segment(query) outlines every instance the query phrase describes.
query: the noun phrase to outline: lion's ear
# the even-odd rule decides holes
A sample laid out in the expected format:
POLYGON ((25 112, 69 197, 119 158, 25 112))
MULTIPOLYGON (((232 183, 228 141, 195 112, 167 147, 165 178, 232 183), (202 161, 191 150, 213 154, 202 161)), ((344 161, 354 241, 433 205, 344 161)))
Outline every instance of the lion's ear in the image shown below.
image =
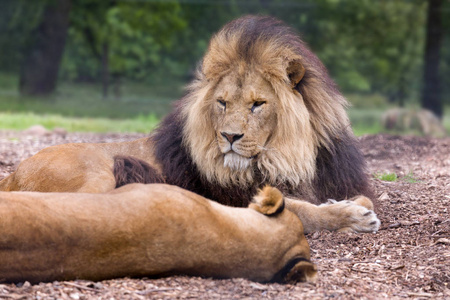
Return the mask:
POLYGON ((304 76, 306 70, 303 65, 300 61, 299 59, 294 59, 289 62, 286 71, 290 81, 291 87, 294 88, 297 86, 304 76))
POLYGON ((277 188, 266 186, 255 196, 254 195, 253 201, 249 206, 249 208, 253 209, 263 214, 268 215, 275 215, 281 213, 284 209, 285 205, 283 195, 277 188))

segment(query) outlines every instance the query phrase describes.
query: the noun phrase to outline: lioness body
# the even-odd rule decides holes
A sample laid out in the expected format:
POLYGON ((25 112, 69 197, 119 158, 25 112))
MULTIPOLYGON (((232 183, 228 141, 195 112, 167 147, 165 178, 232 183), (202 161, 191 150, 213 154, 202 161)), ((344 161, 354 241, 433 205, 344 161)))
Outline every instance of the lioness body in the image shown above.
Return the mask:
MULTIPOLYGON (((188 91, 149 139, 123 144, 82 145, 59 146, 45 150, 23 162, 15 173, 0 183, 0 190, 72 191, 105 192, 123 184, 135 182, 163 182, 179 186, 226 205, 247 206, 253 194, 266 184, 275 186, 292 199, 301 199, 316 204, 324 203, 331 199, 347 199, 359 195, 372 196, 366 173, 364 160, 353 135, 345 109, 347 102, 339 92, 319 60, 289 28, 273 18, 248 16, 231 22, 212 38, 202 65, 188 91), (128 161, 124 156, 141 160, 128 161), (148 171, 139 173, 139 169, 148 171)), ((357 231, 377 231, 380 223, 376 216, 352 202, 336 203, 326 206, 314 206, 302 201, 290 202, 288 207, 297 213, 304 223, 306 232, 323 229, 335 230, 344 228, 357 231)))
POLYGON ((133 184, 105 194, 20 192, 16 193, 0 193, 0 279, 12 282, 19 282, 27 280, 31 282, 78 279, 98 280, 126 276, 136 277, 175 274, 186 274, 224 278, 243 277, 258 281, 283 280, 293 270, 297 275, 291 274, 291 279, 305 280, 314 278, 315 268, 309 261, 309 247, 303 234, 301 222, 293 213, 283 209, 281 192, 268 187, 256 198, 255 209, 235 208, 224 206, 177 187, 160 184, 143 185, 133 184), (295 260, 288 270, 282 268, 295 260), (255 210, 270 212, 267 216, 255 210))

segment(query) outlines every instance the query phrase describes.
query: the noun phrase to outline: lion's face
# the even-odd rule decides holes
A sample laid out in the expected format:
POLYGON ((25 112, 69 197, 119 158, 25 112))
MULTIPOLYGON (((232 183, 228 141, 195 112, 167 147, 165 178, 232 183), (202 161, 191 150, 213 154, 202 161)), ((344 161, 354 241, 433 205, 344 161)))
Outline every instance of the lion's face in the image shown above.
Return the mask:
POLYGON ((223 186, 235 185, 244 186, 255 184, 255 175, 266 183, 275 185, 288 183, 294 186, 304 183, 308 185, 316 177, 316 159, 319 147, 328 147, 330 135, 336 135, 349 125, 344 109, 345 100, 328 81, 326 73, 314 56, 302 46, 297 37, 291 34, 279 35, 278 29, 270 32, 255 26, 251 18, 238 25, 231 23, 212 38, 207 52, 197 73, 196 80, 190 85, 189 92, 182 103, 183 131, 183 141, 194 163, 202 176, 211 182, 218 183, 223 186))
POLYGON ((242 76, 237 76, 233 73, 226 76, 220 81, 211 96, 211 119, 214 129, 218 148, 224 159, 224 166, 236 170, 243 170, 248 168, 254 160, 265 150, 269 140, 276 127, 278 99, 271 85, 257 72, 253 72, 242 76))
POLYGON ((301 95, 292 88, 296 83, 290 78, 296 78, 297 83, 302 79, 303 67, 295 62, 279 61, 282 69, 272 70, 279 71, 280 77, 244 62, 232 64, 225 74, 204 78, 200 73, 200 78, 184 110, 187 119, 184 134, 185 141, 189 148, 194 162, 204 176, 210 181, 223 185, 234 184, 246 186, 253 183, 256 170, 271 184, 286 182, 297 184, 303 180, 308 180, 314 176, 315 146, 308 111, 301 95), (297 66, 294 73, 289 69, 293 64, 297 66))

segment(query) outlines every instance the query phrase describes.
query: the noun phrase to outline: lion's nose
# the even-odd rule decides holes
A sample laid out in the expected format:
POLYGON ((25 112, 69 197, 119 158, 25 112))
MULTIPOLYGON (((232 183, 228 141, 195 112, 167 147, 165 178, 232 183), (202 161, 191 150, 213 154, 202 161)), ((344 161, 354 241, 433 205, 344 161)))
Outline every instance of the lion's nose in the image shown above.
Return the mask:
POLYGON ((232 144, 236 141, 240 139, 245 135, 243 134, 237 134, 231 133, 221 132, 221 135, 225 138, 232 144))

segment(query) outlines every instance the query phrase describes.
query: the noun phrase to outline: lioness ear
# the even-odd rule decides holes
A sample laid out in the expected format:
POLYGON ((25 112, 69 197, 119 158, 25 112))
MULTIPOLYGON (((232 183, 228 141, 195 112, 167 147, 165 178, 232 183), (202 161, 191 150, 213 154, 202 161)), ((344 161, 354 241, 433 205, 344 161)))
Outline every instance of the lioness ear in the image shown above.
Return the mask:
POLYGON ((275 215, 281 213, 284 209, 285 205, 283 196, 281 192, 276 188, 268 186, 265 186, 255 197, 254 195, 253 201, 249 206, 249 208, 253 209, 263 214, 268 215, 275 215))
POLYGON ((288 76, 290 81, 291 87, 294 88, 296 87, 304 76, 306 71, 299 59, 295 59, 290 61, 286 70, 288 76))

